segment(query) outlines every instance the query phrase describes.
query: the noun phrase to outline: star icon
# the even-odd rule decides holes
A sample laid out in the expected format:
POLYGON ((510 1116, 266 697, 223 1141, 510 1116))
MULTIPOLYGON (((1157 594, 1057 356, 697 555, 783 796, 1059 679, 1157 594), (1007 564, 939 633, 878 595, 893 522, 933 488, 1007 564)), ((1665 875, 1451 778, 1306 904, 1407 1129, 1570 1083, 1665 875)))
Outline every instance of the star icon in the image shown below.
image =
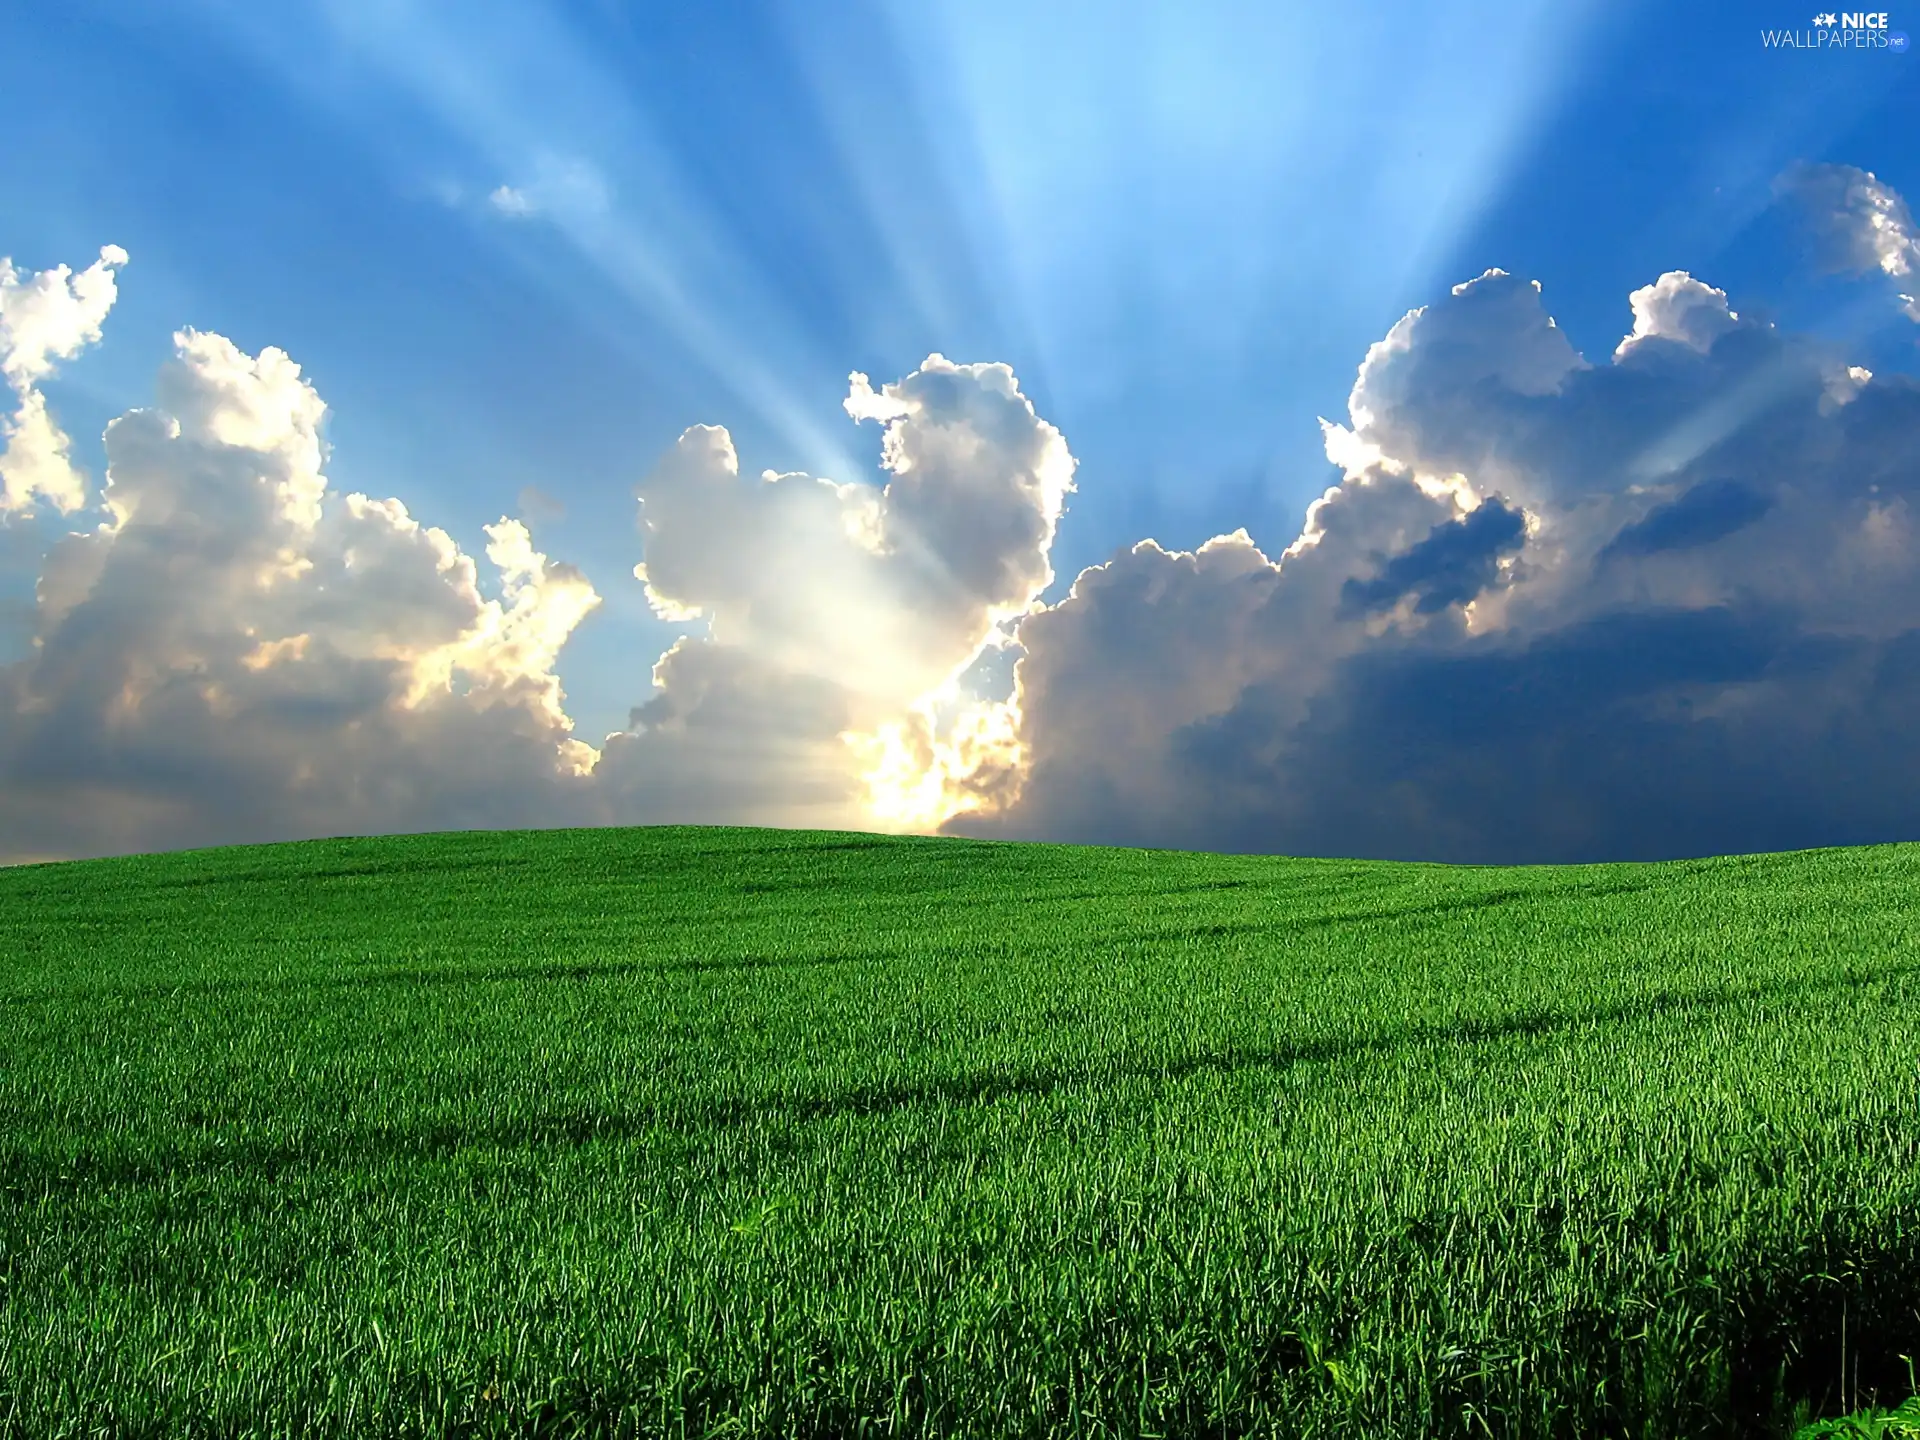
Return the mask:
POLYGON ((1832 11, 1814 16, 1812 22, 1815 26, 1824 27, 1830 27, 1836 24, 1838 18, 1832 11))

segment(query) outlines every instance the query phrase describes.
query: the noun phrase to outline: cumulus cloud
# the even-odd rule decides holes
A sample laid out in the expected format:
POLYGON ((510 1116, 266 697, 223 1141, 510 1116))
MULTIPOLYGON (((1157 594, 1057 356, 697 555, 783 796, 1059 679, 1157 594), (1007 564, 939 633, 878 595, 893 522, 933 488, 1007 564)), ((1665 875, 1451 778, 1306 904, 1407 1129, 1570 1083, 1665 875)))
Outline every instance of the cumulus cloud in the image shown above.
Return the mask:
POLYGON ((29 656, 0 670, 0 787, 9 796, 0 850, 11 856, 82 855, 307 836, 591 820, 582 780, 595 752, 571 738, 552 664, 561 644, 599 599, 577 570, 545 560, 517 520, 488 526, 487 556, 502 574, 502 600, 480 598, 474 564, 442 530, 420 525, 399 501, 330 493, 323 471, 322 402, 291 359, 273 348, 251 357, 220 336, 183 330, 158 382, 158 405, 125 414, 108 427, 104 522, 60 539, 42 563, 29 656))
MULTIPOLYGON (((1796 199, 1803 208, 1825 264, 1835 271, 1854 274, 1880 273, 1904 281, 1920 270, 1920 230, 1904 198, 1870 172, 1840 164, 1800 164, 1783 173, 1775 182, 1775 192, 1796 199)), ((1898 296, 1904 315, 1920 323, 1920 299, 1904 292, 1898 296)))
POLYGON ((85 478, 70 460, 70 439, 52 419, 38 384, 54 372, 57 362, 75 357, 83 348, 101 339, 101 325, 117 298, 115 269, 128 263, 126 251, 109 244, 94 264, 76 274, 65 264, 40 272, 17 272, 8 258, 0 257, 0 376, 14 392, 18 407, 0 426, 0 519, 31 506, 37 494, 67 514, 85 505, 85 478))
POLYGON ((1302 535, 1272 560, 1241 532, 1182 555, 1146 543, 1080 575, 1067 599, 1022 621, 1011 715, 1021 759, 1015 800, 948 823, 957 834, 1496 863, 1648 858, 1916 837, 1920 762, 1906 738, 1920 693, 1920 566, 1911 547, 1920 468, 1920 384, 1847 366, 1824 346, 1739 317, 1721 292, 1676 271, 1631 295, 1632 328, 1606 365, 1586 363, 1549 319, 1536 286, 1493 271, 1400 321, 1362 364, 1344 425, 1325 423, 1328 450, 1345 477, 1310 508, 1302 535))
POLYGON ((1494 498, 1473 508, 1463 518, 1438 522, 1424 538, 1404 552, 1390 557, 1370 579, 1347 578, 1342 587, 1343 606, 1349 611, 1387 611, 1409 596, 1414 599, 1413 613, 1423 615, 1441 612, 1451 605, 1469 602, 1497 583, 1501 555, 1517 550, 1524 535, 1524 514, 1494 498))
POLYGON ((940 703, 958 698, 960 677, 994 644, 1000 624, 1025 612, 1053 577, 1047 557, 1075 464, 1059 431, 1038 417, 1005 364, 958 365, 934 354, 906 378, 874 390, 867 376, 854 373, 845 407, 851 418, 881 425, 884 489, 769 471, 747 479, 725 429, 694 426, 637 490, 646 542, 639 575, 656 610, 668 619, 704 618, 707 633, 679 640, 654 669, 660 693, 633 713, 634 734, 610 737, 597 779, 617 812, 814 824, 902 823, 939 820, 958 802, 938 776, 963 776, 977 790, 982 766, 1005 763, 1005 725, 940 703))
POLYGON ((1723 477, 1700 482, 1679 494, 1677 498, 1654 507, 1646 516, 1625 526, 1600 551, 1597 558, 1602 562, 1619 557, 1652 555, 1711 544, 1760 519, 1772 507, 1773 496, 1741 480, 1723 477))
POLYGON ((1076 462, 1004 365, 927 360, 891 384, 852 374, 844 410, 878 439, 883 486, 771 471, 747 475, 726 429, 693 425, 637 484, 641 581, 656 612, 694 627, 653 664, 653 692, 598 750, 574 739, 554 665, 599 596, 581 573, 540 553, 521 520, 486 527, 502 598, 482 600, 471 558, 395 500, 333 494, 325 481, 322 402, 287 355, 182 331, 153 406, 110 426, 104 523, 58 541, 41 568, 28 657, 0 670, 0 853, 22 858, 345 833, 526 825, 694 822, 930 829, 989 836, 1477 862, 1623 859, 1914 838, 1920 764, 1908 741, 1920 696, 1920 386, 1744 315, 1705 281, 1674 271, 1625 296, 1622 340, 1590 362, 1555 324, 1535 283, 1492 269, 1398 321, 1361 363, 1343 421, 1321 423, 1340 475, 1277 554, 1240 529, 1182 553, 1145 539, 1080 574, 1059 604, 1039 604, 1076 462))
MULTIPOLYGON (((705 620, 654 666, 656 693, 600 751, 575 739, 554 667, 561 648, 600 599, 581 572, 543 556, 519 519, 485 526, 502 598, 482 599, 473 562, 443 530, 420 524, 400 500, 332 492, 325 477, 324 402, 284 352, 245 353, 221 336, 184 330, 158 379, 156 405, 124 414, 107 429, 103 522, 60 539, 41 563, 28 657, 0 669, 0 858, 71 856, 344 833, 675 820, 901 824, 951 813, 936 778, 950 772, 974 787, 988 759, 1011 743, 963 684, 1052 577, 1046 554, 1072 482, 1073 460, 1057 430, 1038 418, 1005 365, 954 365, 936 354, 903 380, 879 387, 851 376, 849 418, 877 425, 887 485, 846 485, 795 473, 743 477, 727 431, 695 425, 640 484, 643 577, 657 608, 705 620)), ((22 372, 37 375, 87 333, 87 311, 62 330, 21 324, 22 372)), ((529 486, 523 508, 558 508, 529 486)))
POLYGON ((1638 346, 1655 339, 1674 340, 1705 354, 1719 337, 1735 327, 1739 316, 1729 308, 1726 293, 1694 279, 1687 272, 1669 272, 1654 283, 1631 292, 1629 299, 1634 319, 1633 329, 1617 346, 1613 356, 1617 361, 1638 346))

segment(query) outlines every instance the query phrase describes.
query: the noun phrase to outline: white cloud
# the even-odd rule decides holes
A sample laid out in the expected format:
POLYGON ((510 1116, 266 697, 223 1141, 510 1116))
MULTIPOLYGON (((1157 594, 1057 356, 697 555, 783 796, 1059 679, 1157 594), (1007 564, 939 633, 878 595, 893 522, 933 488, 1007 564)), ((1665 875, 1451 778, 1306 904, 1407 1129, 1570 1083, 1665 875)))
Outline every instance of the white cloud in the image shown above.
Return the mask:
POLYGON ((552 665, 559 647, 599 599, 577 570, 545 560, 517 520, 488 526, 488 556, 503 574, 501 601, 480 598, 473 564, 442 530, 419 525, 400 502, 328 492, 319 428, 325 407, 292 360, 273 348, 250 357, 219 335, 183 331, 159 379, 159 407, 128 412, 108 427, 107 521, 58 541, 42 565, 30 656, 0 670, 0 784, 10 797, 0 853, 72 855, 326 834, 590 820, 593 812, 578 777, 595 753, 572 739, 552 665))
POLYGON ((917 744, 968 786, 1006 734, 953 684, 1051 580, 1047 554, 1074 464, 1059 433, 1036 416, 1005 365, 955 365, 938 356, 880 391, 854 376, 848 408, 878 422, 890 481, 882 490, 792 474, 742 478, 726 431, 696 425, 641 484, 644 579, 658 605, 707 618, 654 666, 659 691, 602 753, 574 739, 553 664, 599 596, 578 570, 545 559, 520 520, 487 526, 487 556, 503 576, 499 601, 481 599, 473 563, 443 530, 421 525, 400 500, 331 492, 325 477, 324 404, 290 357, 272 348, 250 356, 221 336, 184 330, 159 377, 156 407, 127 412, 108 428, 104 523, 58 540, 41 565, 28 658, 0 669, 0 781, 9 795, 0 855, 92 854, 325 834, 686 819, 863 824, 878 799, 900 823, 951 810, 924 775, 889 767, 890 746, 917 744))
POLYGON ((1837 367, 1828 374, 1819 405, 1822 414, 1830 414, 1834 410, 1851 402, 1872 378, 1872 372, 1864 367, 1847 365, 1837 367))
POLYGON ((574 739, 553 665, 599 597, 578 570, 545 559, 519 520, 486 527, 502 599, 481 599, 472 558, 398 502, 328 491, 320 400, 284 353, 245 354, 221 337, 182 331, 152 409, 129 412, 108 429, 107 523, 59 541, 41 567, 31 655, 0 670, 0 855, 86 854, 310 835, 501 826, 685 821, 916 828, 1090 841, 1475 860, 1628 858, 1907 837, 1920 797, 1910 718, 1920 704, 1920 565, 1911 546, 1920 494, 1920 383, 1839 363, 1826 346, 1738 316, 1721 291, 1676 271, 1631 294, 1632 331, 1606 364, 1589 364, 1550 319, 1535 284, 1492 270, 1398 322, 1360 365, 1345 424, 1324 423, 1327 452, 1344 470, 1278 555, 1241 530, 1180 553, 1145 540, 1079 576, 1060 604, 1038 604, 1076 462, 1003 365, 928 360, 897 383, 851 375, 845 413, 879 426, 884 488, 796 474, 743 475, 728 431, 696 424, 640 482, 641 582, 658 611, 695 626, 653 665, 655 692, 599 751, 574 739), (989 688, 1016 655, 1011 699, 989 688))
POLYGON ((1633 291, 1629 297, 1634 317, 1634 327, 1615 349, 1615 358, 1623 357, 1635 347, 1651 339, 1669 339, 1701 352, 1709 350, 1716 339, 1734 328, 1739 316, 1729 308, 1725 292, 1703 284, 1684 272, 1668 272, 1653 284, 1633 291))
POLYGON ((108 245, 95 263, 77 274, 64 265, 38 272, 16 272, 9 259, 0 256, 0 376, 16 394, 16 412, 0 422, 0 518, 31 506, 37 493, 64 513, 71 513, 85 504, 85 478, 70 460, 70 440, 53 420, 37 384, 52 374, 58 361, 70 359, 100 338, 102 322, 117 298, 115 268, 126 264, 129 256, 119 246, 108 245))
POLYGON ((525 181, 499 185, 487 195, 488 202, 494 211, 509 218, 522 219, 545 215, 576 219, 599 217, 609 212, 612 193, 604 175, 593 164, 578 158, 542 155, 534 162, 525 181))
POLYGON ((903 748, 935 757, 954 774, 973 773, 972 755, 1000 744, 993 724, 963 705, 937 727, 934 702, 997 638, 996 625, 1026 610, 1052 577, 1046 558, 1075 466, 1059 431, 1037 417, 1004 364, 957 365, 933 354, 913 374, 875 391, 864 374, 851 376, 847 413, 883 424, 882 455, 891 478, 884 489, 774 472, 744 479, 726 430, 694 426, 640 487, 646 559, 635 573, 664 617, 707 619, 707 634, 681 640, 654 670, 661 694, 635 712, 637 735, 610 737, 599 779, 618 813, 694 814, 710 795, 728 817, 856 825, 877 815, 901 820, 943 814, 940 786, 898 760, 903 748))
POLYGON ((63 264, 41 272, 16 272, 9 260, 0 259, 0 372, 16 389, 35 383, 51 373, 57 360, 73 358, 84 346, 99 341, 102 322, 116 300, 114 269, 129 262, 125 250, 109 244, 94 264, 77 274, 63 264))
POLYGON ((5 441, 0 453, 0 515, 30 508, 37 493, 65 515, 85 506, 86 479, 70 458, 70 438, 50 417, 43 394, 31 386, 21 393, 16 414, 0 421, 0 439, 5 441))
POLYGON ((502 184, 488 194, 489 204, 499 213, 514 218, 524 218, 536 213, 537 205, 525 192, 502 184))
MULTIPOLYGON (((1879 273, 1898 280, 1920 272, 1920 230, 1904 198, 1870 172, 1852 166, 1832 164, 1800 164, 1783 173, 1775 182, 1776 192, 1799 200, 1829 268, 1853 274, 1879 273)), ((1920 323, 1920 307, 1910 295, 1899 296, 1905 316, 1920 323)))
POLYGON ((1461 473, 1486 481, 1501 478, 1485 466, 1496 439, 1470 422, 1472 398, 1490 387, 1503 394, 1525 397, 1554 396, 1585 363, 1539 303, 1538 286, 1495 269, 1455 289, 1447 302, 1411 311, 1367 352, 1348 405, 1358 439, 1405 465, 1419 458, 1421 472, 1438 476, 1461 473))
POLYGON ((1398 323, 1361 367, 1348 426, 1326 425, 1328 449, 1347 477, 1312 506, 1301 538, 1272 560, 1239 534, 1178 555, 1148 543, 1080 576, 1069 599, 1022 622, 1012 715, 1021 764, 1001 804, 948 824, 959 833, 1103 842, 1476 861, 1636 858, 1914 837, 1920 766, 1905 738, 1920 694, 1920 562, 1906 545, 1920 490, 1920 384, 1833 364, 1825 348, 1737 318, 1721 293, 1676 272, 1633 294, 1634 331, 1610 365, 1588 366, 1549 322, 1534 287, 1492 271, 1398 323))

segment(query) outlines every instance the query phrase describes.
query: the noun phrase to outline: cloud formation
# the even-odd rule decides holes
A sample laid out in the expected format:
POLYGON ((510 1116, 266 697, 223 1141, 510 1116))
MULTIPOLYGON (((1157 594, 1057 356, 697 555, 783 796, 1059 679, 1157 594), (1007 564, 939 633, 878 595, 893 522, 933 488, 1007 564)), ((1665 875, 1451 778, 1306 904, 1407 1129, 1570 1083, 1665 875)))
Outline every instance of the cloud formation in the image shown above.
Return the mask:
POLYGON ((488 193, 488 203, 500 214, 513 218, 524 218, 533 215, 537 208, 535 203, 525 192, 503 184, 488 193))
POLYGON ((487 194, 487 203, 495 213, 510 219, 527 219, 544 215, 580 218, 605 214, 611 203, 611 190, 602 172, 585 160, 543 153, 532 165, 528 179, 514 184, 500 184, 487 194))
POLYGON ((1920 832, 1920 758, 1905 739, 1920 689, 1920 571, 1912 546, 1920 451, 1920 386, 1908 377, 1874 378, 1813 343, 1737 317, 1722 292, 1675 272, 1630 296, 1634 327, 1604 366, 1581 359, 1547 315, 1536 287, 1494 270, 1400 321, 1361 366, 1346 425, 1326 424, 1327 449, 1346 477, 1311 507, 1303 536, 1271 561, 1242 533, 1178 555, 1147 542, 1080 576, 1067 600, 1022 622, 1015 699, 1024 775, 1017 803, 952 823, 961 834, 1490 863, 1647 858, 1911 838, 1920 832))
MULTIPOLYGON (((951 754, 950 768, 973 775, 998 737, 937 728, 936 706, 962 698, 959 679, 1052 578, 1046 555, 1074 468, 1060 433, 1037 417, 1005 365, 954 365, 938 356, 880 390, 856 374, 846 406, 850 419, 878 424, 887 486, 844 485, 799 474, 742 477, 728 432, 696 425, 637 487, 643 526, 641 576, 661 613, 703 616, 706 633, 681 639, 653 668, 657 692, 600 751, 573 738, 554 661, 600 596, 579 571, 541 555, 522 521, 485 526, 502 599, 481 598, 474 564, 444 531, 419 524, 400 500, 331 492, 324 475, 323 401, 282 351, 247 355, 221 336, 183 330, 158 380, 156 406, 126 413, 108 427, 104 522, 60 539, 40 566, 29 656, 0 670, 0 859, 75 856, 329 834, 685 820, 865 825, 903 746, 951 754)), ((99 329, 99 272, 58 281, 67 308, 11 309, 4 372, 35 378, 99 329)), ((553 508, 530 486, 523 507, 553 508)))
POLYGON ((17 272, 7 257, 0 257, 0 376, 14 393, 18 408, 0 426, 0 518, 30 506, 37 494, 67 515, 85 504, 85 478, 71 462, 69 437, 53 422, 38 384, 53 373, 58 361, 70 359, 101 337, 101 327, 117 296, 115 268, 127 264, 128 256, 119 246, 108 245, 93 265, 76 274, 63 264, 41 272, 17 272))
MULTIPOLYGON (((1624 337, 1597 364, 1575 350, 1532 283, 1493 269, 1397 322, 1360 364, 1344 422, 1322 421, 1327 453, 1342 472, 1277 555, 1240 530, 1179 553, 1146 539, 1080 574, 1062 602, 1039 604, 1076 462, 1004 365, 928 359, 898 382, 850 376, 847 418, 876 427, 885 485, 742 469, 727 430, 695 424, 638 483, 639 579, 658 614, 697 626, 659 658, 627 728, 595 748, 574 738, 554 665, 600 599, 585 575, 540 553, 522 520, 486 526, 502 598, 481 598, 473 559, 395 500, 331 492, 324 476, 323 403, 288 356, 183 330, 149 407, 109 426, 103 523, 58 540, 40 568, 30 655, 0 670, 0 858, 56 857, 341 833, 678 821, 921 829, 999 837, 1478 862, 1626 859, 1914 838, 1920 767, 1908 739, 1920 697, 1920 382, 1871 374, 1821 343, 1740 315, 1723 291, 1678 271, 1626 296, 1624 337)), ((87 272, 10 278, 0 369, 20 395, 99 332, 120 252, 87 272)), ((65 482, 20 491, 10 507, 84 498, 65 482)))
POLYGON ((1061 434, 1037 416, 1005 364, 957 365, 936 354, 903 380, 876 389, 856 372, 845 407, 851 418, 881 425, 884 489, 774 472, 744 479, 728 432, 696 425, 639 487, 647 557, 636 571, 660 615, 707 620, 707 635, 679 640, 653 671, 660 694, 632 713, 637 734, 609 737, 598 780, 616 813, 846 825, 939 820, 965 799, 942 788, 937 774, 973 775, 1006 763, 1004 727, 985 733, 966 722, 941 734, 939 704, 960 698, 958 679, 993 643, 1002 623, 1025 612, 1052 578, 1047 556, 1075 467, 1061 434))
POLYGON ((38 578, 31 654, 0 670, 0 785, 8 799, 0 850, 9 858, 86 855, 316 835, 484 827, 536 818, 542 823, 587 822, 593 814, 578 783, 595 752, 571 739, 552 660, 598 597, 577 570, 545 560, 517 520, 488 526, 488 557, 502 573, 502 601, 480 598, 473 564, 441 530, 421 527, 398 501, 329 493, 323 472, 322 402, 289 357, 272 348, 250 357, 222 337, 187 330, 158 378, 158 406, 126 413, 107 428, 106 521, 55 543, 38 578))
MULTIPOLYGON (((1826 266, 1836 271, 1858 275, 1877 272, 1904 282, 1920 271, 1920 230, 1904 198, 1870 172, 1840 164, 1798 164, 1776 180, 1775 191, 1800 201, 1826 266)), ((1920 298, 1904 292, 1899 297, 1904 315, 1920 324, 1920 298)))

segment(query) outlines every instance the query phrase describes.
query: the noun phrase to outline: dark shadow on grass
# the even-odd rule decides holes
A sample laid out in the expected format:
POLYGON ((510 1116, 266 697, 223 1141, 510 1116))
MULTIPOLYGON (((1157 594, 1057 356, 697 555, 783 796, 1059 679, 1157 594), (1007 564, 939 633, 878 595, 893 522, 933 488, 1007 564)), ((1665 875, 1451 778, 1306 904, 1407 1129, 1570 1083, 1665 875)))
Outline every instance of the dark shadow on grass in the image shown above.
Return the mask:
POLYGON ((898 958, 898 951, 878 950, 791 957, 749 955, 683 959, 586 962, 516 962, 487 965, 368 969, 364 971, 251 979, 241 977, 55 989, 0 995, 0 1006, 52 1003, 68 1004, 76 1000, 115 998, 146 999, 201 995, 284 994, 312 990, 461 985, 470 983, 567 981, 623 978, 646 974, 672 975, 749 970, 800 970, 898 958))
POLYGON ((1420 921, 1519 904, 1598 898, 1639 893, 1659 887, 1660 881, 1620 882, 1554 887, 1503 888, 1421 904, 1382 907, 1369 910, 1340 910, 1308 915, 1282 915, 1267 919, 1170 925, 1151 929, 1129 927, 1128 940, 1175 940, 1200 937, 1215 938, 1243 935, 1280 936, 1326 930, 1349 924, 1364 925, 1402 921, 1420 921))
MULTIPOLYGON (((0 994, 0 1006, 107 997, 144 998, 199 994, 287 992, 302 989, 409 984, 442 985, 478 981, 590 979, 647 973, 675 974, 748 969, 799 969, 903 959, 904 951, 887 949, 776 958, 751 955, 657 961, 553 961, 290 976, 267 980, 239 978, 70 987, 44 991, 0 994)), ((1425 919, 1525 903, 1609 897, 1659 888, 1660 880, 1578 884, 1556 887, 1508 887, 1418 904, 1307 914, 1278 914, 1272 918, 1145 927, 1119 920, 1115 926, 1130 943, 1253 935, 1275 938, 1354 925, 1425 919)), ((1246 882, 1225 881, 1141 893, 1167 895, 1232 888, 1246 882)), ((1108 898, 1098 892, 1075 892, 1066 896, 1040 897, 1044 901, 1108 898)))
MULTIPOLYGON (((1053 903, 1065 901, 1122 899, 1130 902, 1159 897, 1209 893, 1237 889, 1265 889, 1288 901, 1296 900, 1302 892, 1330 888, 1325 885, 1315 886, 1264 879, 1237 879, 1158 887, 1141 886, 1132 875, 1114 875, 1112 885, 1101 888, 1083 888, 1052 892, 1040 890, 1012 897, 1028 904, 1053 903)), ((976 904, 980 902, 962 891, 952 897, 956 903, 976 904)), ((1396 885, 1405 883, 1396 879, 1388 883, 1396 885)))
MULTIPOLYGON (((703 861, 715 855, 734 856, 768 855, 801 859, 813 854, 882 849, 910 849, 916 837, 873 836, 810 842, 798 839, 791 842, 768 842, 761 838, 734 844, 702 832, 708 827, 686 827, 676 836, 652 836, 640 842, 613 848, 612 858, 625 859, 628 855, 677 859, 683 856, 703 861)), ((713 827, 724 835, 734 833, 724 827, 713 827)))
POLYGON ((168 879, 136 880, 125 887, 131 891, 152 892, 179 889, 203 890, 221 886, 270 882, 285 885, 340 878, 391 877, 483 870, 498 871, 520 869, 534 862, 530 857, 487 857, 467 859, 440 859, 399 852, 388 859, 307 867, 294 864, 244 870, 217 868, 201 874, 168 879))
POLYGON ((1656 994, 1566 1013, 1534 1009, 1508 1015, 1397 1027, 1370 1035, 1328 1037, 1259 1049, 1236 1047, 1159 1063, 1119 1056, 1113 1064, 1012 1072, 992 1071, 901 1081, 879 1081, 828 1094, 690 1097, 660 1101, 617 1113, 565 1112, 498 1123, 377 1126, 343 1138, 269 1144, 241 1135, 210 1136, 204 1148, 170 1147, 166 1153, 51 1159, 0 1152, 0 1188, 27 1196, 169 1182, 184 1174, 243 1172, 267 1180, 289 1171, 407 1160, 436 1160, 469 1150, 515 1151, 572 1147, 598 1141, 625 1143, 673 1132, 696 1135, 716 1128, 825 1121, 1051 1096, 1060 1091, 1145 1079, 1171 1085, 1204 1073, 1223 1074, 1340 1063, 1425 1044, 1478 1045, 1675 1018, 1706 1017, 1719 1010, 1852 989, 1920 973, 1920 961, 1809 981, 1780 981, 1683 993, 1656 994))

